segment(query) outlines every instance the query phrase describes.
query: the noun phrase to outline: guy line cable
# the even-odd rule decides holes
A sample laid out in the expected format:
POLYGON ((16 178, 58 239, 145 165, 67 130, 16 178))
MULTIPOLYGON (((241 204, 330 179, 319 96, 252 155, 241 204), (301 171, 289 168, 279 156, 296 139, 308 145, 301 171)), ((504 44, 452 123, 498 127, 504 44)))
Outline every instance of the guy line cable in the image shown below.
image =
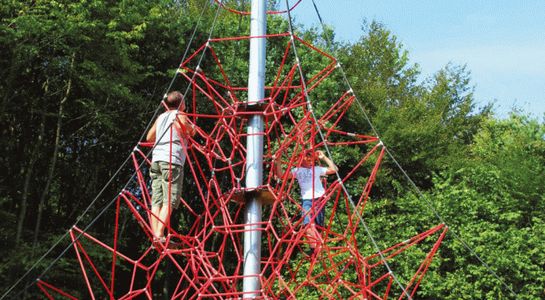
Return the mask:
MULTIPOLYGON (((361 215, 357 209, 348 191, 343 183, 338 171, 336 171, 337 180, 345 193, 349 201, 353 208, 356 215, 363 226, 374 247, 388 271, 388 272, 396 283, 402 290, 405 295, 411 300, 413 299, 406 290, 392 270, 380 248, 376 242, 369 228, 361 215)), ((301 78, 302 86, 304 95, 307 101, 308 108, 311 113, 314 120, 317 124, 317 119, 312 108, 310 100, 307 91, 306 84, 304 80, 304 76, 298 55, 293 35, 293 28, 291 14, 288 10, 288 19, 290 36, 294 54, 296 59, 298 71, 301 78)), ((321 138, 324 143, 324 147, 330 159, 332 158, 330 151, 320 126, 316 126, 321 138)), ((286 6, 289 7, 289 0, 286 0, 286 6)))
MULTIPOLYGON (((395 158, 394 156, 388 147, 384 146, 387 154, 402 173, 406 179, 417 193, 421 199, 427 202, 428 206, 439 221, 446 225, 457 240, 463 244, 463 245, 487 270, 491 274, 510 292, 517 298, 518 294, 514 292, 512 288, 503 281, 491 268, 467 243, 464 239, 460 236, 445 222, 444 218, 440 215, 435 206, 422 192, 395 158)), ((378 132, 372 123, 364 107, 359 98, 354 94, 355 100, 369 125, 376 136, 379 137, 378 132)), ((326 32, 326 28, 317 6, 314 0, 312 1, 314 8, 324 33, 326 32)), ((342 66, 335 56, 344 81, 351 91, 352 87, 342 66)), ((330 52, 333 53, 332 37, 326 37, 326 42, 328 45, 330 52)), ((379 138, 381 142, 383 141, 379 138)))
MULTIPOLYGON (((108 203, 82 232, 76 237, 75 241, 71 242, 45 269, 36 279, 37 280, 44 276, 47 271, 72 247, 73 243, 79 239, 98 219, 115 201, 118 196, 117 196, 108 203)), ((76 226, 87 213, 95 204, 106 189, 112 182, 126 165, 130 159, 133 152, 133 150, 128 156, 84 211, 76 220, 73 226, 76 226)), ((0 300, 5 298, 28 274, 37 267, 37 266, 63 239, 67 237, 69 231, 67 231, 26 271, 0 298, 0 300)), ((166 91, 164 94, 170 90, 178 74, 181 64, 185 59, 195 36, 196 31, 200 23, 206 9, 208 5, 204 5, 202 9, 187 46, 177 70, 166 91)), ((160 103, 156 109, 153 116, 140 137, 139 141, 143 139, 147 131, 150 127, 162 106, 160 103)), ((219 5, 215 17, 210 29, 209 40, 213 32, 219 11, 219 5)), ((126 189, 129 184, 134 178, 137 172, 135 171, 125 185, 122 190, 126 189)), ((32 281, 22 289, 16 296, 27 290, 31 286, 35 283, 32 281)), ((148 157, 153 149, 153 147, 148 153, 146 157, 148 157)), ((202 60, 202 55, 199 62, 199 64, 202 60)), ((189 86, 186 90, 186 95, 189 88, 189 86)), ((139 167, 141 167, 144 162, 142 162, 139 167)))

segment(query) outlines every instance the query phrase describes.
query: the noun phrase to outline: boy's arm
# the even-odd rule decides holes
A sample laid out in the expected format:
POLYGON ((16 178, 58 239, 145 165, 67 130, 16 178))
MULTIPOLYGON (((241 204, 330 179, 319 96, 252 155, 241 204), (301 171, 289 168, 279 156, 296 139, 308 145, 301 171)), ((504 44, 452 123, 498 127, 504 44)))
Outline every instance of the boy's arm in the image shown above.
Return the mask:
POLYGON ((149 142, 154 142, 155 144, 156 136, 156 125, 157 121, 156 120, 148 132, 146 136, 146 141, 149 142))
POLYGON ((326 163, 327 165, 328 166, 325 174, 327 175, 331 175, 336 173, 338 171, 338 167, 320 150, 319 149, 316 153, 318 154, 318 158, 326 163))
MULTIPOLYGON (((274 160, 274 168, 275 174, 277 178, 281 178, 283 174, 282 165, 281 160, 278 158, 274 160)), ((294 176, 290 170, 287 175, 287 178, 290 179, 294 176)))
POLYGON ((183 134, 188 135, 192 137, 194 136, 196 132, 195 127, 189 120, 185 114, 181 113, 177 115, 177 120, 176 125, 177 129, 183 133, 183 134))

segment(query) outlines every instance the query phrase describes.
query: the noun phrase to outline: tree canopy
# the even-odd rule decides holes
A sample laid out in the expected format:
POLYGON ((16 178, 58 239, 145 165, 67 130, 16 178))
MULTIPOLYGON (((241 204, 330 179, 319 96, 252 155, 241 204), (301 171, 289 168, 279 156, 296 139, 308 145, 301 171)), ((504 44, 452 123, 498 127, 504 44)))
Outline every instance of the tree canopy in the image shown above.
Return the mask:
MULTIPOLYGON (((187 47, 190 53, 206 41, 216 13, 211 1, 95 1, 19 1, 5 0, 0 7, 0 128, 3 139, 0 161, 4 171, 0 178, 1 246, 0 274, 2 290, 6 290, 73 224, 102 189, 102 198, 80 220, 88 223, 109 200, 117 195, 131 174, 130 168, 119 168, 145 130, 187 47), (188 43, 195 29, 193 44, 188 43)), ((492 114, 492 106, 477 107, 470 72, 465 66, 448 64, 424 81, 418 65, 410 63, 410 54, 387 27, 377 22, 364 22, 359 40, 353 43, 333 43, 333 51, 343 65, 354 90, 384 143, 420 189, 422 196, 411 188, 393 160, 385 158, 366 216, 381 244, 387 245, 405 234, 413 234, 428 225, 440 223, 429 206, 430 202, 455 233, 462 238, 521 299, 542 299, 545 295, 545 230, 545 124, 515 111, 508 119, 499 119, 492 114)), ((418 293, 418 299, 509 299, 514 297, 468 250, 454 235, 448 234, 418 293)), ((213 36, 236 36, 249 31, 248 19, 222 11, 217 20, 213 36)), ((340 126, 373 135, 373 131, 361 110, 352 110, 340 126)), ((324 49, 329 35, 298 26, 299 35, 324 49)), ((61 259, 58 263, 65 272, 53 275, 69 282, 80 275, 61 259)), ((245 63, 247 49, 232 47, 234 72, 245 63)), ((269 16, 269 27, 275 32, 287 31, 287 21, 280 16, 269 16)), ((333 154, 339 166, 351 164, 350 149, 333 154)), ((319 59, 309 53, 301 53, 303 62, 319 64, 319 59)), ((345 89, 340 81, 326 84, 325 89, 345 89)), ((92 230, 105 232, 110 224, 101 221, 92 230)), ((318 109, 326 109, 326 103, 316 98, 318 109)), ((37 269, 45 266, 55 257, 48 257, 37 269)), ((244 81, 247 74, 237 74, 237 80, 244 81)))

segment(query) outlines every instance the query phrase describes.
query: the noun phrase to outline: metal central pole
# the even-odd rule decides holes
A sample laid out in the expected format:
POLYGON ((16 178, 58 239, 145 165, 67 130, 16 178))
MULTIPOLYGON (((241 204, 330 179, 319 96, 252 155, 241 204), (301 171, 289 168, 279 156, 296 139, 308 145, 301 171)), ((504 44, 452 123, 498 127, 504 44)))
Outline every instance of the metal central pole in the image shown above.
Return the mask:
MULTIPOLYGON (((261 284, 260 280, 261 236, 260 225, 255 224, 262 222, 262 204, 259 199, 254 197, 246 202, 244 241, 244 259, 243 298, 254 298, 260 296, 261 284)), ((266 0, 251 0, 251 26, 250 37, 259 36, 259 38, 250 38, 250 53, 248 87, 248 105, 264 99, 266 44, 266 0)), ((245 178, 246 188, 255 188, 263 184, 263 115, 254 115, 249 118, 247 131, 248 135, 247 140, 246 176, 245 178)))

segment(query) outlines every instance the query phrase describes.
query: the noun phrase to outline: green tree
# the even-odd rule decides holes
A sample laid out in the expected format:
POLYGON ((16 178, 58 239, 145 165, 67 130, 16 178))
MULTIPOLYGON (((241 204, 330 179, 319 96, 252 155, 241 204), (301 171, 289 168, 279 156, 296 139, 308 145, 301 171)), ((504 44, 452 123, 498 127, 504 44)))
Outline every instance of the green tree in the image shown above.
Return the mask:
MULTIPOLYGON (((102 188, 134 147, 171 77, 166 70, 177 66, 187 41, 183 34, 190 33, 199 15, 193 12, 201 9, 196 0, 174 4, 167 1, 123 1, 118 3, 98 1, 4 1, 0 9, 1 28, 0 89, 0 122, 3 139, 1 164, 6 171, 0 179, 2 218, 2 249, 4 254, 2 261, 2 281, 9 285, 33 263, 33 254, 43 253, 57 237, 69 228, 102 188), (24 261, 15 257, 27 257, 24 261)), ((103 196, 88 213, 83 222, 87 222, 95 216, 98 209, 117 194, 132 171, 131 165, 127 165, 104 191, 103 196)), ((97 228, 108 228, 108 221, 97 228)))
MULTIPOLYGON (((464 67, 448 65, 423 83, 417 83, 420 74, 418 66, 410 64, 408 53, 394 35, 382 25, 376 22, 364 23, 364 34, 358 42, 345 48, 341 59, 355 91, 368 113, 373 124, 384 143, 389 148, 416 183, 423 188, 431 188, 431 175, 443 168, 465 152, 481 122, 490 112, 489 106, 476 111, 469 71, 464 67)), ((386 159, 382 172, 386 175, 385 180, 402 180, 398 171, 396 175, 394 163, 386 159)), ((354 110, 352 120, 354 128, 368 127, 367 122, 358 110, 354 110)), ((379 186, 385 181, 381 180, 379 186)))
MULTIPOLYGON (((542 299, 545 276, 544 265, 545 258, 541 250, 545 245, 544 217, 543 202, 544 174, 545 126, 524 116, 514 114, 507 120, 488 119, 469 147, 469 155, 434 178, 434 188, 425 194, 453 231, 463 239, 501 279, 518 294, 518 299, 542 299)), ((430 299, 512 299, 513 295, 489 271, 451 232, 443 242, 436 262, 423 282, 419 298, 430 299)), ((371 220, 374 228, 387 228, 388 221, 395 223, 389 228, 403 228, 417 231, 422 224, 438 222, 427 203, 415 196, 408 195, 396 199, 397 209, 393 215, 371 220)), ((395 231, 386 230, 380 240, 389 240, 395 231)), ((382 201, 370 204, 372 210, 386 207, 382 201)))

